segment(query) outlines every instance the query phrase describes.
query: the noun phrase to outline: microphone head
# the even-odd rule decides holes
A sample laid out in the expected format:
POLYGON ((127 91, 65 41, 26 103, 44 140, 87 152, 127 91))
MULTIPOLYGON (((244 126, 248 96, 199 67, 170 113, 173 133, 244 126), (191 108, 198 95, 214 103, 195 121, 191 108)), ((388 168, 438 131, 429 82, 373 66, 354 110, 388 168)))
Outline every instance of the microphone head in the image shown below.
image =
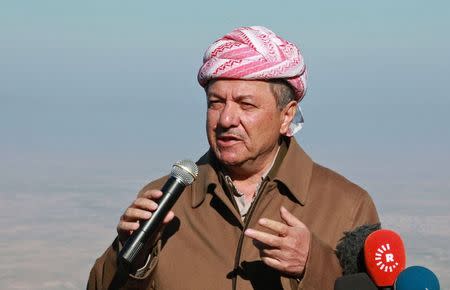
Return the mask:
POLYGON ((405 268, 406 260, 405 248, 401 238, 398 234, 390 230, 382 229, 371 233, 367 238, 364 247, 364 255, 367 272, 378 287, 389 287, 393 286, 398 274, 405 268))
POLYGON ((196 178, 198 174, 198 169, 197 165, 193 162, 189 160, 182 160, 175 163, 172 168, 171 173, 170 175, 175 178, 176 178, 182 182, 185 186, 187 186, 193 183, 193 182, 196 178))
POLYGON ((343 276, 344 277, 339 277, 335 282, 334 290, 378 290, 378 288, 368 276, 366 273, 356 273, 358 274, 354 274, 343 276))
POLYGON ((344 232, 344 237, 341 239, 336 247, 336 254, 343 270, 343 275, 355 274, 361 272, 366 272, 364 261, 364 243, 368 235, 373 232, 381 228, 380 222, 376 224, 372 224, 362 225, 358 227, 351 231, 344 232))
POLYGON ((431 290, 440 290, 440 287, 438 279, 434 273, 430 270, 424 267, 420 266, 411 266, 402 271, 399 275, 395 283, 395 290, 422 290, 426 289, 431 290))

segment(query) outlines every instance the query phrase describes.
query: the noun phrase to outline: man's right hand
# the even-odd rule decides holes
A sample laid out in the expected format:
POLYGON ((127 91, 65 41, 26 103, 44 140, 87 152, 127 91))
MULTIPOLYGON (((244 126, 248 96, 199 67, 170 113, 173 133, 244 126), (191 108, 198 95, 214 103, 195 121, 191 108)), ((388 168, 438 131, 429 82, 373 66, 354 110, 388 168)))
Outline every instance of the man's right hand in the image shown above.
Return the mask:
MULTIPOLYGON (((137 230, 139 227, 139 220, 147 220, 151 217, 153 212, 157 209, 158 205, 156 201, 162 197, 163 193, 159 190, 149 190, 139 194, 132 204, 126 209, 124 213, 121 217, 117 227, 118 236, 121 243, 124 244, 133 231, 137 230)), ((171 210, 165 217, 163 221, 163 225, 169 223, 174 217, 174 213, 171 210)))

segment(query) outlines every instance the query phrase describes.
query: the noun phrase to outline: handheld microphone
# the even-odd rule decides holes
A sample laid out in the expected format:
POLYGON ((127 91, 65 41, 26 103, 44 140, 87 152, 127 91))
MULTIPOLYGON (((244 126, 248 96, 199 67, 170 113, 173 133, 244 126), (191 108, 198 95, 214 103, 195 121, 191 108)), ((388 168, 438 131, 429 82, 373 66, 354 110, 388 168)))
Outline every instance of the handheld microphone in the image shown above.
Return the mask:
POLYGON ((169 178, 161 189, 163 196, 159 199, 157 208, 149 219, 141 223, 140 227, 129 237, 119 255, 119 261, 127 268, 132 265, 137 255, 139 254, 145 243, 155 237, 159 230, 165 217, 177 200, 184 189, 194 181, 198 173, 198 168, 196 164, 189 160, 183 160, 174 164, 169 178))
POLYGON ((440 290, 439 282, 435 274, 430 270, 424 267, 420 266, 411 266, 402 271, 399 275, 395 283, 395 289, 398 290, 440 290))
POLYGON ((368 235, 375 231, 381 228, 380 222, 376 224, 368 224, 362 225, 358 227, 351 231, 345 232, 343 236, 336 247, 336 254, 339 260, 341 266, 343 270, 343 274, 346 275, 354 274, 362 272, 366 272, 364 261, 364 243, 368 235))
POLYGON ((339 277, 335 282, 334 290, 379 290, 376 286, 366 273, 356 273, 358 274, 354 274, 343 276, 344 277, 339 277))
POLYGON ((392 289, 395 281, 399 273, 405 268, 406 260, 405 248, 401 237, 396 233, 394 231, 382 229, 371 233, 367 238, 364 245, 364 255, 366 268, 369 275, 377 286, 382 289, 392 289))

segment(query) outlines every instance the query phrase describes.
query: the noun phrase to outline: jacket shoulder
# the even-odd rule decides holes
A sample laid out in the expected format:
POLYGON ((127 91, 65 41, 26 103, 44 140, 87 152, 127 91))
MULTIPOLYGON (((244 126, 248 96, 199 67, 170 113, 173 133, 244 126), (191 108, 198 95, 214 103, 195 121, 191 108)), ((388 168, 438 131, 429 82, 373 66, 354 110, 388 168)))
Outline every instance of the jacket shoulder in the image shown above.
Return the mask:
POLYGON ((367 223, 375 223, 379 222, 378 215, 372 199, 368 192, 360 186, 356 184, 337 172, 314 162, 310 189, 316 195, 322 195, 323 200, 334 200, 334 207, 339 207, 347 210, 345 215, 353 225, 367 223))
POLYGON ((319 181, 325 186, 332 186, 334 189, 332 194, 341 194, 345 196, 352 197, 360 197, 368 194, 368 192, 360 186, 351 181, 342 175, 331 169, 319 164, 314 162, 313 167, 313 172, 312 176, 313 180, 319 181))

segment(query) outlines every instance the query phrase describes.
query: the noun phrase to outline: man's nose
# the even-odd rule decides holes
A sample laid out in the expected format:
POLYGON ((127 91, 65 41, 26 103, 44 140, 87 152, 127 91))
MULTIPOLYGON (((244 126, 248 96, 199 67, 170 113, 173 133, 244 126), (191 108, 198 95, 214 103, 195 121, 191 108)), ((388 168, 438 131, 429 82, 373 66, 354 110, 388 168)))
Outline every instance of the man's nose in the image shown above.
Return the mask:
POLYGON ((220 126, 224 128, 235 127, 239 125, 239 112, 237 104, 232 103, 228 101, 225 105, 225 106, 221 112, 220 118, 219 120, 220 126))

